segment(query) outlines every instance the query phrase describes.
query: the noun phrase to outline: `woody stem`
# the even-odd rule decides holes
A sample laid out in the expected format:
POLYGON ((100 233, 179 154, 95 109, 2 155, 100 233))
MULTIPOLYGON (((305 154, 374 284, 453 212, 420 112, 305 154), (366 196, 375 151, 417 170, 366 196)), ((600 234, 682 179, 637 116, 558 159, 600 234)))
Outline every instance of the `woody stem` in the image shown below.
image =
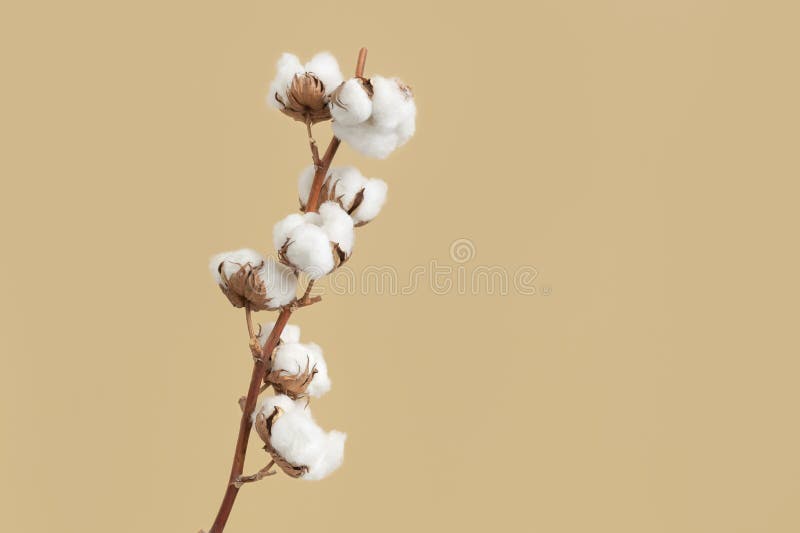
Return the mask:
MULTIPOLYGON (((312 144, 312 156, 316 169, 311 189, 306 206, 306 212, 317 212, 320 202, 320 193, 329 168, 332 161, 341 142, 335 135, 330 142, 322 159, 319 161, 318 152, 315 156, 314 148, 312 144)), ((362 47, 359 52, 355 73, 355 77, 363 77, 368 48, 362 47)), ((308 125, 309 137, 310 135, 310 125, 308 125)))
MULTIPOLYGON (((261 351, 261 357, 255 359, 247 394, 243 407, 233 460, 227 487, 217 515, 209 533, 222 533, 228 520, 240 488, 237 482, 243 472, 247 446, 252 426, 252 417, 265 375, 268 370, 267 362, 277 345, 281 335, 293 311, 293 306, 286 306, 280 311, 274 326, 261 351)), ((306 212, 315 212, 319 208, 321 187, 341 141, 334 136, 327 148, 325 154, 317 167, 306 208, 306 212)), ((366 48, 362 48, 359 53, 356 70, 356 76, 362 76, 366 57, 366 48)), ((250 305, 244 307, 249 336, 254 338, 250 305)), ((304 299, 309 295, 313 282, 307 287, 304 299)), ((312 143, 312 158, 313 156, 315 143, 312 143)), ((310 137, 310 124, 306 126, 310 137)))

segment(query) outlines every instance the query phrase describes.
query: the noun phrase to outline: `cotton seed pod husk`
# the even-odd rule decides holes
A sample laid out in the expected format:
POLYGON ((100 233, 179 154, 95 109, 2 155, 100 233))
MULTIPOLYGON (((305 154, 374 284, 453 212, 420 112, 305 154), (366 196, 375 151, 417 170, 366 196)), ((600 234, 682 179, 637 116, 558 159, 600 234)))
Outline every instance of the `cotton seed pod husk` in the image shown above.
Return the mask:
POLYGON ((317 373, 316 365, 310 368, 310 360, 307 359, 307 363, 305 369, 297 373, 293 374, 285 370, 279 369, 271 369, 264 378, 264 382, 272 385, 277 394, 284 394, 293 400, 297 400, 307 396, 306 390, 317 373))
POLYGON ((328 106, 328 98, 325 93, 325 88, 322 82, 315 76, 309 73, 295 75, 287 94, 287 101, 284 101, 277 93, 273 96, 283 106, 281 111, 285 114, 300 122, 313 124, 331 119, 331 115, 328 106))
POLYGON ((217 268, 223 283, 218 286, 235 308, 243 308, 248 302, 252 311, 272 310, 277 309, 269 306, 269 299, 264 283, 256 272, 263 266, 263 262, 254 268, 249 264, 242 265, 236 273, 229 277, 224 273, 224 262, 217 268))
POLYGON ((294 478, 299 478, 309 470, 307 466, 301 465, 294 465, 280 455, 271 445, 271 432, 273 424, 276 422, 283 412, 283 410, 276 406, 271 414, 267 417, 264 413, 260 413, 256 416, 255 425, 256 432, 265 444, 264 449, 269 453, 276 465, 288 475, 294 478))

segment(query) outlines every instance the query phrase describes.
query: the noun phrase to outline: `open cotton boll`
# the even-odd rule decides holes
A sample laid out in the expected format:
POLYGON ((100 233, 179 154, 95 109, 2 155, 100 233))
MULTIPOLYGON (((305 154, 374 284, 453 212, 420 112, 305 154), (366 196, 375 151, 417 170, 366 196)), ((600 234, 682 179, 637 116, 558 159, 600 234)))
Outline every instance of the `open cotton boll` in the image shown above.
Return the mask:
POLYGON ((328 370, 321 347, 313 343, 304 344, 295 342, 282 344, 276 351, 272 369, 278 370, 290 375, 302 374, 307 368, 317 370, 304 391, 308 394, 317 398, 328 392, 331 388, 331 381, 328 374, 328 370))
POLYGON ((269 104, 278 109, 283 109, 284 105, 275 97, 276 93, 284 103, 288 100, 288 92, 292 81, 295 75, 304 73, 304 69, 299 59, 296 55, 289 53, 283 53, 279 59, 276 66, 276 75, 271 83, 269 93, 267 99, 269 104))
MULTIPOLYGON (((286 324, 283 329, 280 336, 280 340, 285 343, 298 343, 300 339, 300 327, 296 325, 286 324)), ((261 330, 258 336, 258 340, 262 348, 275 326, 275 322, 270 322, 261 326, 261 330)))
POLYGON ((265 288, 269 307, 274 308, 285 306, 296 299, 297 279, 292 269, 269 258, 263 264, 256 274, 262 282, 265 288))
POLYGON ((338 203, 332 201, 328 201, 319 206, 319 214, 322 219, 322 228, 326 233, 330 241, 338 244, 340 250, 348 256, 351 254, 355 236, 353 220, 342 208, 338 203))
POLYGON ((343 77, 337 61, 333 55, 328 52, 320 52, 312 57, 310 61, 305 64, 305 72, 315 75, 322 82, 325 87, 325 93, 329 94, 337 88, 343 81, 343 77))
POLYGON ((364 224, 372 220, 378 215, 386 201, 388 189, 388 185, 385 181, 371 177, 364 186, 364 193, 362 201, 356 209, 350 215, 353 221, 357 225, 364 224))
POLYGON ((333 120, 343 125, 354 125, 366 121, 372 113, 372 100, 359 79, 353 78, 348 80, 338 88, 331 97, 330 107, 333 120))
POLYGON ((305 273, 311 279, 318 279, 332 271, 335 264, 328 235, 322 228, 314 224, 304 223, 293 229, 289 234, 289 244, 285 252, 286 259, 294 266, 305 273))
POLYGON ((263 256, 254 250, 250 249, 241 249, 238 250, 220 253, 212 257, 209 264, 210 271, 218 285, 222 285, 224 282, 221 275, 221 271, 227 278, 230 278, 239 271, 242 266, 248 265, 252 268, 257 268, 264 260, 263 256))
POLYGON ((346 438, 344 433, 337 431, 326 432, 316 424, 309 410, 305 409, 294 408, 283 413, 272 425, 270 440, 270 444, 279 455, 294 465, 307 467, 308 469, 301 477, 308 480, 318 480, 326 477, 342 465, 346 438))

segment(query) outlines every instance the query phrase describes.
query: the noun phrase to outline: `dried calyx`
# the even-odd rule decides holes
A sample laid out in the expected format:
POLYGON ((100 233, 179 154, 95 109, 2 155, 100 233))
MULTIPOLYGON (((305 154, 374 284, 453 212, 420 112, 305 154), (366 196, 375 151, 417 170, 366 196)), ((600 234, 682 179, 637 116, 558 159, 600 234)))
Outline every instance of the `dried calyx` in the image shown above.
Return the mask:
POLYGON ((303 66, 295 54, 283 54, 277 64, 276 76, 271 84, 268 99, 269 103, 294 119, 309 125, 332 119, 329 105, 329 96, 341 83, 343 78, 336 59, 329 53, 323 52, 316 55, 303 66))
POLYGON ((247 306, 254 311, 275 310, 294 301, 297 281, 295 274, 288 268, 270 259, 265 259, 254 250, 245 249, 216 255, 211 259, 210 268, 221 290, 234 307, 241 308, 247 306))
POLYGON ((323 121, 329 120, 331 116, 328 104, 328 98, 325 93, 325 88, 321 80, 312 74, 305 73, 294 76, 285 101, 276 92, 275 97, 282 106, 281 111, 285 114, 301 122, 314 124, 323 121))

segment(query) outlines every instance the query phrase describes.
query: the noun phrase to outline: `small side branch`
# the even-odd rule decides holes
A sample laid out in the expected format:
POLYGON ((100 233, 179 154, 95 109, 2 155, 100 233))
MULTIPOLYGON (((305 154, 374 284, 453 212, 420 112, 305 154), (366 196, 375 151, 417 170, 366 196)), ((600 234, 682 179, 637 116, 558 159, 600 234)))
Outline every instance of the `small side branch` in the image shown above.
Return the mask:
POLYGON ((276 471, 269 470, 275 465, 274 461, 270 461, 270 463, 264 468, 260 470, 255 474, 246 476, 242 475, 238 476, 238 478, 231 483, 234 487, 238 489, 245 484, 258 481, 266 477, 276 474, 276 471))

